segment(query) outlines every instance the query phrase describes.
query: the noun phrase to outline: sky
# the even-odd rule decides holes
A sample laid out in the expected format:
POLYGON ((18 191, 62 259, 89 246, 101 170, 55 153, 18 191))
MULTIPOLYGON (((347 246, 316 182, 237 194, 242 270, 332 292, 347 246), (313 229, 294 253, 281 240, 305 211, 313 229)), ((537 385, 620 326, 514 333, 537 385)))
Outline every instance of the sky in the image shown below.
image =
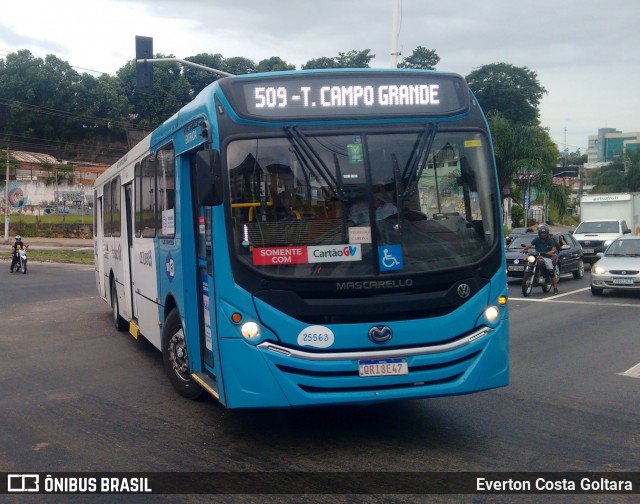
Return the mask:
POLYGON ((440 59, 437 69, 466 75, 483 65, 502 62, 534 71, 546 93, 540 104, 540 119, 561 151, 586 153, 589 135, 596 135, 599 128, 614 128, 623 132, 640 132, 640 31, 637 20, 640 10, 639 0, 609 0, 605 3, 571 0, 400 0, 399 31, 393 34, 393 0, 28 0, 4 0, 0 9, 0 58, 25 48, 38 58, 52 53, 81 72, 113 74, 135 56, 135 35, 153 37, 153 52, 183 58, 202 53, 220 54, 226 58, 240 56, 258 62, 276 55, 298 69, 309 60, 368 49, 374 56, 369 66, 384 69, 391 65, 392 40, 396 39, 402 59, 419 46, 436 51, 440 59))

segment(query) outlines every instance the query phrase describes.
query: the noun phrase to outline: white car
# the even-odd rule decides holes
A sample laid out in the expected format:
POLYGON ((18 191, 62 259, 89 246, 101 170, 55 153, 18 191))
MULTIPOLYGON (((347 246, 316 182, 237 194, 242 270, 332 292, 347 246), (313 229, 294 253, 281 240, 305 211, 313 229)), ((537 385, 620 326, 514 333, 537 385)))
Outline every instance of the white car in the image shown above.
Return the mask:
POLYGON ((596 254, 599 258, 591 269, 591 291, 593 295, 602 295, 604 289, 631 290, 640 292, 640 235, 625 235, 612 242, 604 253, 596 254))
POLYGON ((598 253, 604 252, 611 243, 619 237, 631 233, 630 229, 625 221, 620 219, 604 219, 600 220, 589 220, 581 222, 573 233, 574 238, 582 245, 584 261, 586 263, 593 264, 598 258, 598 253))

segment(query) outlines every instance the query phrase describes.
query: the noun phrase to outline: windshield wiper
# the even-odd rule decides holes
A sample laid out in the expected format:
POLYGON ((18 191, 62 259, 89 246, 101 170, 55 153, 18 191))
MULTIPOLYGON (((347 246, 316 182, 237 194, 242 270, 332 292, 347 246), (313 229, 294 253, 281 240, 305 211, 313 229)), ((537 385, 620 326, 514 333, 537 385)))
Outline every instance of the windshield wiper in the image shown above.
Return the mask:
POLYGON ((417 189, 418 182, 427 163, 427 159, 435 138, 438 127, 438 123, 427 123, 418 140, 415 147, 412 151, 404 171, 401 178, 406 181, 405 189, 402 195, 403 200, 411 197, 417 189))
POLYGON ((392 159, 392 167, 394 179, 394 188, 396 196, 396 200, 395 202, 397 213, 397 223, 399 227, 400 227, 403 220, 404 206, 402 202, 404 195, 404 191, 401 197, 401 181, 399 163, 397 157, 394 152, 391 157, 392 159))
POLYGON ((319 176, 326 184, 329 188, 333 189, 339 199, 344 202, 349 200, 343 189, 342 180, 334 176, 330 169, 326 165, 322 159, 304 135, 294 127, 287 127, 285 130, 295 151, 297 157, 301 162, 303 157, 309 161, 311 167, 315 170, 314 175, 319 176))

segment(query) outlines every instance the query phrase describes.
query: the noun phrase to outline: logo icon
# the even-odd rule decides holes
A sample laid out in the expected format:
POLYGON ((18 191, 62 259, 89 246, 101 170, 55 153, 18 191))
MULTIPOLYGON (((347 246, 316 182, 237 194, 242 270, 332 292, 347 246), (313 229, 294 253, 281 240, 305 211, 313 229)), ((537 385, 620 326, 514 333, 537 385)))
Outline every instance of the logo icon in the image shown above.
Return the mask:
POLYGON ((467 284, 460 284, 457 288, 457 292, 460 298, 467 298, 469 297, 471 293, 471 289, 469 285, 467 284))
POLYGON ((393 334, 391 328, 387 326, 372 326, 369 331, 368 336, 371 341, 375 343, 383 343, 388 341, 392 338, 393 334))
POLYGON ((8 474, 7 479, 7 488, 8 492, 39 492, 39 474, 8 474))
POLYGON ((380 271, 385 271, 402 270, 403 266, 402 249, 401 245, 383 245, 378 247, 379 261, 379 265, 380 271))

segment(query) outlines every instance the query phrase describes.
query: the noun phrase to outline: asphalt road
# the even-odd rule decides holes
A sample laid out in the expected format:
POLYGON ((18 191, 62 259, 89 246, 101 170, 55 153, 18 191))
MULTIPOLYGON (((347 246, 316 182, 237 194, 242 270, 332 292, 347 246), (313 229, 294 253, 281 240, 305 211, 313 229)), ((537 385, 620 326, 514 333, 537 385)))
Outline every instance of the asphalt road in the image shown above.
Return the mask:
MULTIPOLYGON (((20 472, 73 471, 275 471, 345 472, 586 471, 640 471, 640 375, 631 371, 640 361, 637 326, 640 319, 640 296, 608 295, 594 299, 588 289, 588 272, 583 280, 562 279, 562 295, 554 297, 536 290, 530 298, 522 298, 519 283, 510 281, 511 355, 511 386, 472 395, 363 407, 252 411, 226 410, 212 399, 193 402, 175 395, 163 371, 161 355, 151 345, 114 331, 109 306, 96 296, 93 267, 34 263, 26 275, 0 273, 0 356, 2 431, 0 438, 0 471, 20 472)), ((332 497, 308 495, 303 502, 424 502, 425 496, 332 497)), ((559 495, 557 502, 634 502, 632 496, 597 496, 559 495)), ((300 497, 222 496, 216 502, 301 502, 300 497)), ((514 496, 439 496, 435 500, 470 502, 512 502, 514 496)), ((149 497, 148 502, 205 502, 202 496, 149 497)), ((541 495, 518 496, 518 502, 540 502, 541 495)), ((114 502, 114 496, 95 497, 95 501, 114 502)))

